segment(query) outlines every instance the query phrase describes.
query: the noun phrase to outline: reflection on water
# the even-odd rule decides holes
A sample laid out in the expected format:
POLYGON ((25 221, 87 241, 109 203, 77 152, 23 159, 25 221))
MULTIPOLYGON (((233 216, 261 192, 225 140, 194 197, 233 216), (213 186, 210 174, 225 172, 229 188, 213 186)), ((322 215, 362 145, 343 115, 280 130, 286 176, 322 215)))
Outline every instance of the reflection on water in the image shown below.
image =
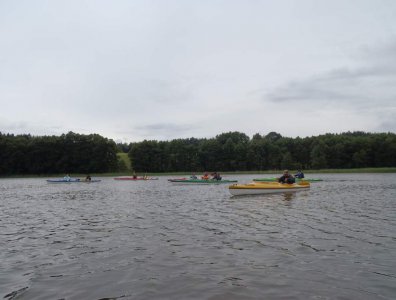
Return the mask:
MULTIPOLYGON (((40 179, 0 179, 0 296, 7 299, 253 299, 394 299, 396 295, 396 174, 316 175, 326 181, 311 184, 311 189, 292 193, 231 197, 226 186, 175 186, 167 182, 168 176, 149 182, 118 182, 109 178, 94 184, 51 185, 40 179)), ((247 183, 257 175, 229 177, 247 183)))
POLYGON ((295 194, 296 193, 284 193, 283 196, 284 196, 284 200, 287 201, 291 201, 293 198, 295 194))
POLYGON ((246 199, 257 199, 260 201, 268 201, 269 199, 273 199, 286 201, 290 201, 295 198, 296 194, 296 193, 300 193, 300 194, 299 197, 302 198, 301 196, 305 193, 301 193, 301 192, 307 192, 305 191, 296 191, 290 192, 292 191, 288 192, 278 193, 270 194, 263 194, 245 195, 241 195, 231 196, 230 199, 237 201, 246 201, 246 199))

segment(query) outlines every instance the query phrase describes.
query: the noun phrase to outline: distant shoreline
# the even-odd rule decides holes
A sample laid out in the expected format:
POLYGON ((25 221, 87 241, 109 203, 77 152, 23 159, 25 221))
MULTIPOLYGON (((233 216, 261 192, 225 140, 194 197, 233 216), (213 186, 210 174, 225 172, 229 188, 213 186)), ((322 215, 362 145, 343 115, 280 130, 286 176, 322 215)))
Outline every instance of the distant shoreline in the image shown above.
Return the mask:
MULTIPOLYGON (((365 168, 343 169, 329 169, 307 170, 302 170, 306 174, 328 174, 363 173, 396 173, 396 167, 389 167, 387 168, 365 168)), ((136 172, 138 176, 142 176, 146 174, 148 176, 175 176, 195 174, 200 175, 205 172, 199 172, 187 171, 185 172, 178 172, 152 173, 136 172)), ((256 174, 279 174, 283 172, 283 170, 268 170, 264 171, 239 171, 227 172, 217 171, 221 174, 233 175, 256 174)), ((24 175, 18 174, 20 175, 1 176, 0 179, 19 178, 43 178, 58 177, 62 177, 66 174, 50 174, 24 175)), ((115 172, 113 173, 90 173, 91 177, 108 177, 127 176, 131 176, 133 172, 115 172)), ((76 174, 70 173, 71 177, 84 177, 85 179, 86 174, 76 174)), ((296 170, 290 169, 291 173, 296 172, 296 170)))

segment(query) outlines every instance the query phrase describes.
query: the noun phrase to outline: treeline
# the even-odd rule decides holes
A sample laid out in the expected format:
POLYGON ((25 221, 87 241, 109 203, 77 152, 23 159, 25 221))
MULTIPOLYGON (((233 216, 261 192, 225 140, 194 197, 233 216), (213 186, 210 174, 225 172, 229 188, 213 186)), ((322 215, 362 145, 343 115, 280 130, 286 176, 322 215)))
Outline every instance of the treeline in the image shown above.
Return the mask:
POLYGON ((97 134, 83 135, 71 132, 58 136, 46 136, 36 137, 29 135, 20 135, 4 134, 0 133, 0 175, 33 174, 88 173, 100 173, 118 170, 119 164, 117 157, 117 146, 115 142, 97 134))
POLYGON ((113 140, 105 138, 97 134, 83 135, 71 132, 58 136, 41 136, 0 134, 0 175, 37 174, 92 173, 103 173, 117 171, 127 171, 129 167, 117 156, 117 152, 128 153, 133 169, 138 172, 186 172, 223 171, 254 171, 284 169, 325 169, 396 167, 396 135, 392 133, 376 133, 350 132, 339 134, 327 134, 314 137, 298 138, 283 137, 278 133, 272 132, 264 136, 257 134, 250 138, 245 134, 238 132, 222 133, 213 138, 198 139, 194 138, 165 141, 146 140, 137 143, 123 144, 116 144, 113 140))
POLYGON ((314 137, 294 138, 283 137, 278 133, 272 132, 264 136, 257 134, 250 139, 246 134, 238 132, 228 132, 209 139, 178 139, 167 141, 144 140, 143 142, 133 143, 127 147, 123 144, 123 149, 128 149, 133 169, 140 172, 167 172, 188 171, 192 172, 215 171, 253 171, 283 169, 316 169, 333 168, 338 169, 349 168, 396 167, 396 135, 392 133, 378 133, 350 132, 339 134, 327 134, 314 137))

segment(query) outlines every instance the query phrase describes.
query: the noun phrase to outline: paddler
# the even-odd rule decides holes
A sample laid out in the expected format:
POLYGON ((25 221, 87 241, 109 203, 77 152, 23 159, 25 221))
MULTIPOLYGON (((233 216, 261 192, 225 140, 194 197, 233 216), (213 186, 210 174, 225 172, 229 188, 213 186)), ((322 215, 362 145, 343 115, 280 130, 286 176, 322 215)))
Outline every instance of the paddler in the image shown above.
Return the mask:
POLYGON ((295 177, 294 179, 293 175, 289 174, 289 171, 288 170, 284 170, 283 174, 279 179, 278 177, 278 182, 281 183, 286 183, 291 184, 295 183, 295 177))

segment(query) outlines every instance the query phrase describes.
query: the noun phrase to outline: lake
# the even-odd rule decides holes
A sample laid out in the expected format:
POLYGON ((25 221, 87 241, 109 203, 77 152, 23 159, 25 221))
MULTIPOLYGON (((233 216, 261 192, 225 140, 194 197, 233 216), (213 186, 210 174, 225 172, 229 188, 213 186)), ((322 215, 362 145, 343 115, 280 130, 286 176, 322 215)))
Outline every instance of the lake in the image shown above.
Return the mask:
MULTIPOLYGON (((86 184, 49 184, 43 179, 0 179, 0 298, 8 299, 242 299, 396 299, 396 174, 307 174, 312 178, 323 178, 323 182, 312 183, 310 189, 294 193, 233 197, 228 193, 228 185, 181 186, 170 184, 165 176, 155 181, 116 181, 111 178, 102 178, 102 182, 86 184)), ((243 184, 257 178, 273 175, 227 175, 223 179, 236 179, 243 184)))

